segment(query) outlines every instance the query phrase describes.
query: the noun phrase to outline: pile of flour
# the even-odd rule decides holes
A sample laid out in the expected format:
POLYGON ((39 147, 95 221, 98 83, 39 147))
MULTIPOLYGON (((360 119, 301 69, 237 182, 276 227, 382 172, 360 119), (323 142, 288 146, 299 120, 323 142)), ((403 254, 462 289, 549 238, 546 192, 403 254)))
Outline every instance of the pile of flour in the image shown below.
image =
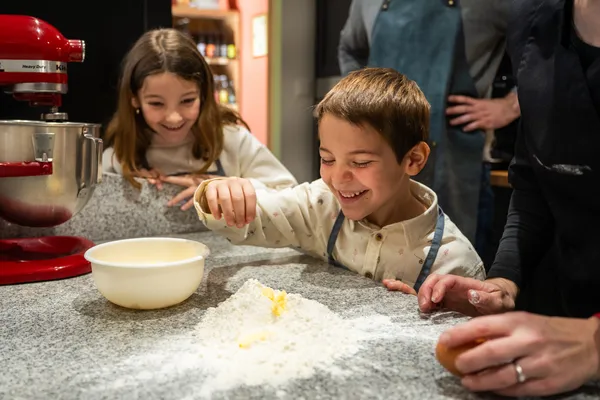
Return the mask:
POLYGON ((361 341, 369 338, 373 331, 392 322, 386 317, 352 320, 343 319, 322 304, 295 294, 289 294, 267 288, 255 279, 250 279, 231 297, 216 307, 208 309, 195 332, 201 348, 196 351, 203 360, 203 367, 210 376, 203 386, 203 393, 229 389, 241 385, 269 385, 276 387, 294 379, 308 378, 320 369, 332 374, 344 374, 343 369, 334 367, 337 361, 354 355, 361 347, 361 341))

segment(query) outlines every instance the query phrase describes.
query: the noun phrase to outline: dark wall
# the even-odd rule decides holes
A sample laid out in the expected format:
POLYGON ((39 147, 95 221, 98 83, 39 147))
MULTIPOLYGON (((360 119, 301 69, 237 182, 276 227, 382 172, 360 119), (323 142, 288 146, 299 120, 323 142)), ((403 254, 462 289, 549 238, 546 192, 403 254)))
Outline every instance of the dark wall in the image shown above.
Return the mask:
POLYGON ((316 78, 335 76, 340 76, 340 71, 337 56, 337 49, 339 42, 340 33, 348 17, 351 0, 325 0, 321 1, 317 1, 317 6, 316 59, 316 78))
MULTIPOLYGON (((159 27, 170 27, 172 23, 171 0, 102 0, 98 1, 64 0, 57 2, 34 0, 22 0, 18 1, 1 1, 0 6, 0 14, 22 14, 39 18, 54 26, 68 39, 83 39, 86 43, 86 57, 83 63, 68 63, 68 76, 69 92, 63 96, 63 106, 60 110, 68 112, 70 121, 104 123, 109 120, 116 106, 116 88, 121 60, 138 37, 147 30, 159 27)), ((31 108, 25 103, 17 102, 10 96, 2 92, 0 96, 0 119, 15 119, 19 118, 38 119, 42 109, 31 108)))

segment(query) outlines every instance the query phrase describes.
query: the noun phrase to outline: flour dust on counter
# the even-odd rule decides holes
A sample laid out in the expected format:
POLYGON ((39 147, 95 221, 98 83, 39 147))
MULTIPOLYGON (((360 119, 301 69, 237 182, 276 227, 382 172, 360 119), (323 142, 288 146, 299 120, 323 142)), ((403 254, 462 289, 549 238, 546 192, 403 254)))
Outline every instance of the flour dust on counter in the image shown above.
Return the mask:
POLYGON ((364 365, 357 361, 359 351, 368 350, 370 342, 402 336, 401 329, 387 316, 378 314, 351 318, 342 317, 321 303, 298 294, 288 293, 265 286, 256 279, 246 279, 236 292, 215 307, 208 308, 200 320, 191 331, 181 335, 167 337, 153 345, 154 350, 125 360, 111 367, 123 377, 112 383, 113 387, 128 387, 136 382, 150 382, 150 375, 167 385, 180 380, 185 380, 189 398, 211 398, 225 396, 232 391, 254 388, 271 392, 278 398, 287 397, 287 389, 305 380, 328 376, 327 380, 352 379, 352 375, 364 373, 364 365))
POLYGON ((348 370, 336 364, 361 350, 361 342, 371 337, 377 330, 377 326, 392 326, 389 317, 379 316, 349 320, 342 318, 320 303, 297 294, 288 294, 265 286, 255 279, 248 279, 234 295, 216 307, 209 309, 195 331, 200 345, 198 357, 205 361, 203 366, 210 377, 203 384, 202 393, 206 395, 238 386, 252 386, 267 385, 280 388, 292 380, 309 378, 319 371, 337 375, 350 374, 348 370))

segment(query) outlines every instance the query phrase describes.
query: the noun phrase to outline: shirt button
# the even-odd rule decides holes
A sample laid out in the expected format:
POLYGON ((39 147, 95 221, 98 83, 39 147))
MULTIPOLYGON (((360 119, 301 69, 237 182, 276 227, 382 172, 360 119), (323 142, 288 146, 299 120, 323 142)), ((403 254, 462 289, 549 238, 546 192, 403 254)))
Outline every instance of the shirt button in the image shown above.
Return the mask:
POLYGON ((375 238, 377 241, 381 241, 383 237, 381 233, 377 233, 375 236, 375 238))
POLYGON ((365 275, 366 278, 371 279, 373 278, 373 276, 371 272, 366 272, 365 275))

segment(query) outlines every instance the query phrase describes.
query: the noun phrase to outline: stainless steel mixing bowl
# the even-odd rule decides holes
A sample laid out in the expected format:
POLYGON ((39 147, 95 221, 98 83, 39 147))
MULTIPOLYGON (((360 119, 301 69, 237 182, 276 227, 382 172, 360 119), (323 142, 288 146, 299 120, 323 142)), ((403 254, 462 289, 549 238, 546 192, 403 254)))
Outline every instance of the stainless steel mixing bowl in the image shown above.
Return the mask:
POLYGON ((103 145, 99 135, 100 125, 74 122, 56 122, 13 120, 0 120, 0 217, 9 222, 23 226, 38 227, 49 227, 59 225, 67 221, 84 207, 92 195, 95 187, 101 181, 102 171, 101 165, 103 145), (48 175, 28 176, 32 170, 25 167, 40 164, 48 165, 51 163, 52 173, 48 175))

